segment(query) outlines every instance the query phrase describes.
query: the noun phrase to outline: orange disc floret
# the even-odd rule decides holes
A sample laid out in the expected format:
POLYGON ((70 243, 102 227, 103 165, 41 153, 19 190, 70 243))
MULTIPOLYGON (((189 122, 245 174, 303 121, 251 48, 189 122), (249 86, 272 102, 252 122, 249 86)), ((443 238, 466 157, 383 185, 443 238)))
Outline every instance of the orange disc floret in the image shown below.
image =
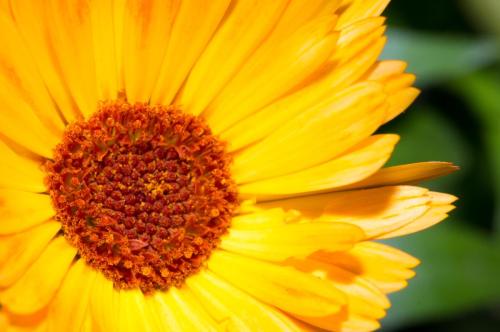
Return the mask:
POLYGON ((46 183, 65 236, 89 265, 103 272, 119 288, 140 288, 145 294, 157 289, 164 290, 173 285, 179 286, 186 277, 196 272, 218 244, 220 236, 226 232, 237 203, 236 186, 230 175, 230 158, 225 151, 225 144, 216 138, 202 119, 183 113, 174 107, 156 106, 145 104, 129 104, 123 101, 101 103, 99 111, 86 121, 80 121, 68 126, 61 143, 56 147, 53 160, 46 163, 46 183))

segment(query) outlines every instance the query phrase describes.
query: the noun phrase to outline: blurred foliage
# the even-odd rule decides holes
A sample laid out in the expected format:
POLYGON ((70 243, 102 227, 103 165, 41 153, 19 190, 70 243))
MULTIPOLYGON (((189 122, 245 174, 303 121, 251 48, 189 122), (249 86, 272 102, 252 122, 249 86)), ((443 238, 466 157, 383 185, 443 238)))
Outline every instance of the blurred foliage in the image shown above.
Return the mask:
POLYGON ((458 207, 444 223, 419 234, 387 241, 419 258, 422 262, 408 288, 391 296, 394 305, 383 322, 384 331, 416 331, 425 330, 448 331, 500 331, 500 47, 500 0, 429 0, 413 1, 393 0, 386 14, 390 28, 388 32, 389 42, 383 55, 384 59, 402 59, 409 62, 409 71, 417 75, 417 86, 422 89, 422 94, 410 109, 394 121, 383 128, 384 132, 398 132, 402 139, 390 163, 397 164, 427 160, 440 160, 451 161, 462 167, 459 173, 425 184, 430 188, 459 196, 458 207))
POLYGON ((391 313, 384 321, 384 328, 389 328, 425 320, 450 318, 457 314, 479 308, 487 304, 494 304, 495 300, 500 298, 500 284, 497 279, 500 274, 500 246, 484 234, 471 227, 464 227, 454 220, 442 224, 429 231, 391 241, 392 244, 418 254, 423 263, 416 269, 417 275, 410 283, 411 285, 406 291, 397 293, 392 296, 393 306, 391 313))
POLYGON ((426 86, 430 84, 443 83, 451 79, 462 76, 483 67, 488 64, 492 63, 497 57, 498 52, 496 40, 492 38, 486 38, 478 39, 461 36, 430 33, 418 33, 407 30, 393 29, 388 31, 388 37, 390 41, 386 47, 383 57, 388 58, 395 56, 399 59, 404 59, 408 61, 409 65, 409 71, 414 73, 418 76, 417 86, 426 86))

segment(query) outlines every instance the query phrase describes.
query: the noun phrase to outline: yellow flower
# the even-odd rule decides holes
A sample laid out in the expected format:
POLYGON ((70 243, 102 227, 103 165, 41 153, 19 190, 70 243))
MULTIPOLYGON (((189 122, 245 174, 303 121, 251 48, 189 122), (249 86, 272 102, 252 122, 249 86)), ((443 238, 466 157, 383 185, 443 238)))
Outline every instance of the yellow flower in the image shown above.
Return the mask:
POLYGON ((398 140, 398 135, 373 133, 382 125, 404 111, 418 94, 402 61, 377 61, 385 42, 383 18, 379 16, 390 0, 210 0, 44 0, 0 0, 0 139, 0 303, 0 323, 10 331, 34 329, 56 331, 294 331, 321 328, 334 331, 372 331, 389 306, 386 294, 404 288, 418 261, 411 256, 375 241, 420 231, 446 218, 455 197, 409 185, 454 171, 452 164, 433 162, 383 168, 398 140))

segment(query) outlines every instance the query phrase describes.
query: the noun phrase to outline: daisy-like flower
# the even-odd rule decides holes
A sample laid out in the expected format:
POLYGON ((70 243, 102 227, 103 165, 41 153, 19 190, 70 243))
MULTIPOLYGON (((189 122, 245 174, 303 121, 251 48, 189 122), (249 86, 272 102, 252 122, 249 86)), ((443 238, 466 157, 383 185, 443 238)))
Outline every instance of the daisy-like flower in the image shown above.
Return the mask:
POLYGON ((376 330, 390 303, 385 295, 404 287, 418 261, 407 254, 376 241, 420 231, 446 218, 455 197, 411 185, 455 170, 449 163, 431 162, 383 168, 398 140, 397 134, 374 134, 379 127, 405 110, 418 94, 402 61, 377 61, 384 44, 384 20, 380 15, 389 0, 40 0, 1 0, 0 5, 0 173, 0 293, 2 330, 79 331, 297 331, 301 330, 364 331, 376 330))

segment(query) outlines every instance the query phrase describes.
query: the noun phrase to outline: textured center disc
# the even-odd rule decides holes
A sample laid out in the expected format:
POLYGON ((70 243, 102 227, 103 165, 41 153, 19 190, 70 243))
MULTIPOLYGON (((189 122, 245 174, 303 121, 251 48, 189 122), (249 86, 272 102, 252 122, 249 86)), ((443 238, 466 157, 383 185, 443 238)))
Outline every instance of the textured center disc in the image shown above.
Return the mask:
POLYGON ((157 289, 164 290, 173 285, 180 286, 186 277, 196 272, 218 244, 220 236, 226 232, 237 203, 237 193, 229 171, 230 159, 225 152, 225 145, 212 135, 207 125, 199 118, 185 114, 174 108, 141 104, 132 105, 120 101, 103 103, 92 118, 69 125, 61 143, 56 147, 53 160, 46 163, 48 188, 66 239, 79 250, 79 255, 113 281, 117 288, 139 288, 147 294, 157 289))

